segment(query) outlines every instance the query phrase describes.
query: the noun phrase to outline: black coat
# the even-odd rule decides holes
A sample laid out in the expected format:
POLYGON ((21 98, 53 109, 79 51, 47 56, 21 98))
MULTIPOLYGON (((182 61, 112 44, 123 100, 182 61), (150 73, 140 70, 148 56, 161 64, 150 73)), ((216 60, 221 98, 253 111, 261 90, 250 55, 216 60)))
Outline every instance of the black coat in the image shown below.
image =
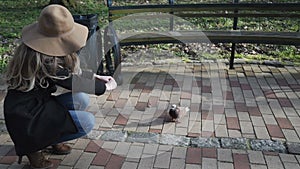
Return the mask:
POLYGON ((62 86, 68 89, 72 89, 73 92, 87 92, 85 93, 100 95, 104 93, 106 89, 105 84, 103 81, 92 79, 91 73, 84 73, 83 76, 72 76, 72 77, 62 81, 56 81, 48 80, 50 84, 48 88, 35 87, 34 89, 28 92, 23 92, 15 90, 8 90, 4 103, 4 111, 5 123, 13 142, 14 142, 17 155, 25 155, 42 149, 52 144, 62 136, 62 135, 76 133, 78 130, 73 121, 66 107, 59 103, 53 95, 51 94, 56 91, 56 85, 62 86))

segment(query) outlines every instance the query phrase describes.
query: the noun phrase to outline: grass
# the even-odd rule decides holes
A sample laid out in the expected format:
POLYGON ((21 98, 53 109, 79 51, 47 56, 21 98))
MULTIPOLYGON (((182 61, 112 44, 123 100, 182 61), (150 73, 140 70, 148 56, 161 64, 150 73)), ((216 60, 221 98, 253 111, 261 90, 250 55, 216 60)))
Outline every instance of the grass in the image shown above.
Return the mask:
MULTIPOLYGON (((7 57, 12 55, 16 40, 20 38, 21 29, 26 25, 35 22, 39 15, 41 10, 49 3, 49 0, 1 0, 0 5, 0 72, 4 72, 7 62, 7 57)), ((243 19, 239 20, 239 28, 249 30, 255 30, 259 29, 266 30, 277 30, 296 31, 300 29, 300 19, 291 20, 269 19, 271 18, 263 19, 257 19, 253 18, 251 19, 243 19)), ((300 62, 300 49, 292 46, 287 46, 267 45, 269 46, 258 45, 264 52, 256 56, 249 54, 237 53, 237 57, 242 57, 250 59, 261 58, 276 59, 282 61, 300 62)), ((107 9, 103 0, 85 0, 80 2, 76 9, 70 8, 71 14, 98 14, 99 18, 99 26, 101 27, 107 24, 107 9)), ((201 29, 213 29, 217 27, 221 29, 227 29, 232 27, 232 19, 220 18, 218 19, 203 18, 188 20, 192 25, 188 25, 186 20, 177 25, 176 29, 189 29, 194 25, 201 29)), ((116 0, 114 5, 154 4, 160 3, 167 4, 168 0, 159 1, 159 0, 116 0)), ((168 20, 157 22, 158 21, 150 22, 154 29, 163 27, 164 25, 166 29, 168 25, 168 20)), ((207 3, 212 2, 232 2, 232 0, 193 0, 198 3, 203 2, 207 3)), ((228 51, 222 51, 224 52, 211 55, 209 54, 205 57, 228 57, 228 51)), ((131 29, 132 27, 131 23, 122 22, 119 28, 127 29, 131 29)), ((298 2, 294 0, 272 0, 272 2, 298 2)), ((186 55, 181 52, 177 52, 178 55, 188 60, 186 55)), ((157 47, 165 50, 169 46, 161 45, 157 45, 157 47)), ((176 3, 191 3, 190 0, 183 0, 176 3)), ((254 0, 239 0, 242 2, 253 2, 254 0)), ((151 24, 141 22, 140 27, 151 24)), ((269 0, 256 0, 258 2, 266 2, 269 0)), ((247 45, 247 48, 253 48, 253 45, 247 45)))
MULTIPOLYGON (((22 28, 26 25, 30 24, 36 21, 41 11, 49 2, 49 0, 1 0, 0 3, 0 64, 0 73, 4 71, 7 63, 7 58, 13 54, 14 48, 16 45, 16 40, 20 38, 22 28)), ((99 26, 106 24, 107 9, 103 1, 95 0, 86 0, 81 2, 75 10, 70 8, 71 14, 82 14, 80 15, 89 14, 98 14, 99 18, 99 26)))

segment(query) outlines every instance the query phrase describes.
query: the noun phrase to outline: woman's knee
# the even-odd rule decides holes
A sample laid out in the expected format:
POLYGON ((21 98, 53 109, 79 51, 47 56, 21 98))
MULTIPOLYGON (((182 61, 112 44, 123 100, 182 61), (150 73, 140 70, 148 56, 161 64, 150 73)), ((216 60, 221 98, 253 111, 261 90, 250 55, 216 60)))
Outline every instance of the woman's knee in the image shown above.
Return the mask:
POLYGON ((75 111, 76 110, 85 110, 89 104, 90 101, 89 96, 89 95, 85 93, 80 92, 78 93, 73 93, 72 98, 73 96, 73 101, 75 111))

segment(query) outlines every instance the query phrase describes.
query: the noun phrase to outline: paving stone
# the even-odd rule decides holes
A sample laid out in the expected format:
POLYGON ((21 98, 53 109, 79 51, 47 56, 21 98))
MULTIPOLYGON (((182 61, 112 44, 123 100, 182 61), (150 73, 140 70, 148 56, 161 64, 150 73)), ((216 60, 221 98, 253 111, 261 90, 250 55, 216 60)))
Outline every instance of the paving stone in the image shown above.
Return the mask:
POLYGON ((300 143, 287 142, 286 145, 287 143, 287 149, 289 153, 294 154, 300 154, 300 143))
POLYGON ((269 125, 278 125, 276 120, 273 114, 272 115, 264 114, 263 113, 263 118, 266 124, 269 125))
POLYGON ((254 132, 252 124, 249 120, 249 122, 244 121, 240 121, 241 131, 243 134, 254 134, 254 132))
POLYGON ((171 159, 170 168, 178 169, 182 169, 185 168, 185 159, 171 159))
POLYGON ((1 146, 0 147, 0 157, 3 156, 7 155, 10 151, 12 151, 13 148, 14 150, 14 146, 10 145, 3 145, 1 146))
POLYGON ((228 131, 226 127, 226 125, 219 125, 215 126, 216 130, 215 128, 215 133, 216 137, 228 137, 228 131))
POLYGON ((107 128, 112 128, 113 124, 115 121, 117 117, 111 116, 106 116, 101 125, 100 126, 100 127, 107 128))
POLYGON ((112 141, 106 141, 102 144, 101 148, 104 149, 108 150, 109 151, 113 151, 115 148, 118 142, 112 141))
POLYGON ((220 168, 225 169, 234 169, 233 163, 219 162, 218 163, 218 168, 219 168, 222 169, 220 168))
POLYGON ((251 169, 268 169, 267 166, 263 165, 255 164, 251 164, 251 169))
POLYGON ((299 144, 300 140, 295 130, 282 129, 284 136, 286 141, 291 142, 298 142, 299 144))
POLYGON ((125 159, 126 158, 118 155, 113 154, 106 165, 105 168, 110 169, 114 169, 121 168, 125 159))
POLYGON ((141 158, 138 165, 138 169, 149 169, 153 168, 154 164, 155 156, 148 156, 150 157, 142 158, 141 158))
POLYGON ((0 164, 0 169, 6 169, 10 166, 9 165, 5 164, 0 164))
MULTIPOLYGON (((0 134, 3 133, 7 133, 7 129, 5 123, 4 123, 0 121, 0 134)), ((0 112, 0 114, 1 114, 1 113, 0 112)))
POLYGON ((264 121, 262 117, 255 116, 251 116, 251 120, 254 127, 260 126, 258 127, 266 126, 264 121))
POLYGON ((84 152, 80 157, 74 167, 76 169, 88 169, 92 161, 96 154, 94 153, 88 153, 84 152))
POLYGON ((88 139, 84 139, 80 138, 81 139, 77 139, 75 143, 72 147, 73 149, 77 149, 84 150, 89 143, 89 140, 88 139))
POLYGON ((61 163, 61 165, 72 166, 74 166, 76 164, 82 153, 82 152, 81 150, 77 150, 73 149, 71 154, 67 156, 66 157, 61 163))
POLYGON ((117 99, 114 106, 116 108, 124 108, 128 100, 126 99, 117 99))
POLYGON ((127 152, 127 157, 126 161, 129 161, 138 162, 141 156, 142 156, 143 148, 142 146, 133 145, 133 143, 129 149, 128 154, 127 152))
POLYGON ((128 152, 131 145, 131 143, 123 142, 118 142, 113 152, 115 154, 121 156, 126 156, 128 152))
POLYGON ((202 161, 202 166, 203 168, 212 169, 217 169, 218 168, 217 164, 217 160, 212 158, 203 158, 202 161))
POLYGON ((254 127, 254 130, 257 138, 260 139, 269 139, 270 137, 267 129, 265 128, 267 127, 254 127))
POLYGON ((283 164, 286 169, 299 169, 300 167, 300 165, 296 163, 284 162, 283 164))
POLYGON ((121 142, 126 140, 127 134, 127 132, 121 131, 106 131, 106 132, 102 134, 101 139, 107 141, 121 141, 121 142))
POLYGON ((196 138, 191 138, 191 146, 198 147, 204 147, 211 148, 209 147, 214 148, 212 147, 218 148, 220 147, 220 143, 218 138, 203 138, 200 137, 196 138))
POLYGON ((255 151, 249 150, 248 153, 249 153, 248 155, 250 163, 259 164, 266 164, 263 153, 260 151, 255 151))
POLYGON ((111 158, 112 153, 109 151, 104 149, 100 149, 98 153, 96 155, 91 163, 91 165, 104 166, 106 165, 109 160, 110 156, 111 158))
POLYGON ((298 163, 296 158, 295 155, 291 154, 284 154, 280 153, 279 155, 281 159, 281 161, 286 162, 294 163, 298 163))
POLYGON ((229 149, 217 149, 218 161, 229 162, 233 162, 232 153, 233 152, 229 149))
POLYGON ((277 156, 265 156, 265 158, 268 168, 276 169, 280 169, 284 168, 284 167, 279 157, 277 156))
MULTIPOLYGON (((10 136, 8 134, 2 133, 0 135, 0 144, 2 145, 6 144, 4 143, 7 142, 10 138, 10 136)), ((1 152, 1 151, 0 150, 0 152, 1 152)))
POLYGON ((129 162, 125 161, 123 164, 121 169, 137 169, 138 163, 133 162, 129 162))
POLYGON ((129 132, 127 139, 128 142, 132 142, 149 143, 158 143, 159 141, 159 134, 155 133, 151 133, 135 132, 129 132))
POLYGON ((184 136, 180 136, 169 134, 163 134, 160 139, 159 143, 162 144, 172 145, 177 146, 188 146, 190 143, 190 138, 184 136))
POLYGON ((217 156, 217 149, 215 148, 202 148, 202 157, 209 158, 215 158, 216 160, 217 156))
POLYGON ((269 151, 274 152, 285 153, 287 151, 285 145, 284 147, 284 143, 280 141, 264 140, 250 140, 250 145, 253 150, 260 151, 269 151))
POLYGON ((201 150, 202 152, 201 148, 197 148, 189 147, 187 150, 186 163, 191 164, 201 164, 202 162, 202 157, 201 150))
POLYGON ((157 153, 159 145, 157 144, 145 144, 143 152, 143 154, 147 154, 154 155, 157 153))
POLYGON ((173 146, 169 145, 164 145, 160 144, 158 149, 158 153, 171 152, 173 148, 173 146))
POLYGON ((234 168, 237 169, 250 169, 250 164, 247 154, 239 154, 235 153, 233 154, 234 168))
POLYGON ((124 117, 124 116, 119 114, 115 122, 113 123, 116 125, 126 125, 128 120, 128 118, 124 117))
POLYGON ((238 114, 238 119, 241 121, 250 121, 249 113, 247 112, 243 112, 239 111, 237 112, 238 114))
POLYGON ((16 156, 9 155, 5 156, 0 159, 0 163, 3 164, 9 164, 10 165, 17 161, 18 157, 16 156))
POLYGON ((266 125, 267 128, 271 137, 280 138, 284 138, 283 132, 282 131, 278 125, 266 125))
POLYGON ((258 107, 248 107, 248 111, 250 116, 262 116, 262 115, 258 107))
POLYGON ((87 146, 86 146, 84 151, 87 152, 92 152, 97 153, 101 147, 103 143, 102 142, 101 140, 91 140, 87 146))
POLYGON ((228 130, 228 133, 229 137, 234 138, 238 138, 242 137, 241 132, 238 130, 228 130))
POLYGON ((201 165, 191 164, 186 164, 185 167, 185 169, 201 169, 201 165))
POLYGON ((235 149, 248 149, 248 140, 245 138, 221 138, 221 144, 222 148, 235 149))
POLYGON ((188 121, 186 127, 184 127, 176 126, 175 130, 175 134, 177 135, 186 136, 188 131, 187 126, 188 128, 188 121))
POLYGON ((228 117, 226 118, 227 122, 227 128, 230 129, 236 130, 240 130, 240 127, 239 122, 237 117, 228 117))
MULTIPOLYGON (((298 116, 296 117, 288 117, 291 123, 294 127, 299 127, 300 125, 300 117, 298 116)), ((300 105, 300 104, 299 103, 299 105, 300 105)))
POLYGON ((154 167, 161 168, 170 168, 171 152, 165 152, 157 155, 155 160, 154 167))
POLYGON ((186 155, 187 149, 186 147, 181 147, 175 146, 174 148, 173 146, 172 157, 173 158, 180 158, 185 159, 186 155))

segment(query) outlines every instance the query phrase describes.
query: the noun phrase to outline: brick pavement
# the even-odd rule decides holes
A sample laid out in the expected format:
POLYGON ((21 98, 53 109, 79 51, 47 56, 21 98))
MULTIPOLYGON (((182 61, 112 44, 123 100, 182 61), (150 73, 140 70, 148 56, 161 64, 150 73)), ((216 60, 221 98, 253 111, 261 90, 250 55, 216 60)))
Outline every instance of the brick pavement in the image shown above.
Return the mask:
MULTIPOLYGON (((91 96, 91 106, 87 109, 95 114, 96 124, 92 133, 88 138, 83 138, 70 142, 74 149, 70 155, 62 156, 48 155, 55 164, 55 168, 92 168, 213 168, 299 168, 300 156, 294 153, 300 146, 300 102, 299 67, 289 67, 277 68, 270 66, 249 64, 237 65, 235 70, 228 70, 226 65, 219 63, 178 63, 178 64, 147 66, 127 67, 123 68, 124 83, 115 90, 98 97, 91 96), (245 149, 240 146, 231 148, 211 146, 196 146, 190 142, 185 145, 168 144, 154 139, 132 138, 128 140, 133 134, 132 133, 155 133, 158 140, 167 135, 177 138, 206 138, 227 139, 239 139, 243 138, 246 140, 245 149), (282 143, 286 148, 291 148, 291 151, 281 152, 265 149, 261 152, 259 148, 249 147, 251 140, 257 141, 262 140, 282 143), (170 122, 167 112, 171 104, 176 104, 182 107, 189 107, 190 111, 183 116, 177 123, 170 122), (129 136, 116 138, 113 142, 103 138, 103 133, 109 131, 125 131, 129 136), (297 148, 287 147, 291 144, 297 148)), ((27 168, 25 160, 21 166, 17 164, 12 143, 7 134, 3 133, 0 137, 0 168, 27 168)))

